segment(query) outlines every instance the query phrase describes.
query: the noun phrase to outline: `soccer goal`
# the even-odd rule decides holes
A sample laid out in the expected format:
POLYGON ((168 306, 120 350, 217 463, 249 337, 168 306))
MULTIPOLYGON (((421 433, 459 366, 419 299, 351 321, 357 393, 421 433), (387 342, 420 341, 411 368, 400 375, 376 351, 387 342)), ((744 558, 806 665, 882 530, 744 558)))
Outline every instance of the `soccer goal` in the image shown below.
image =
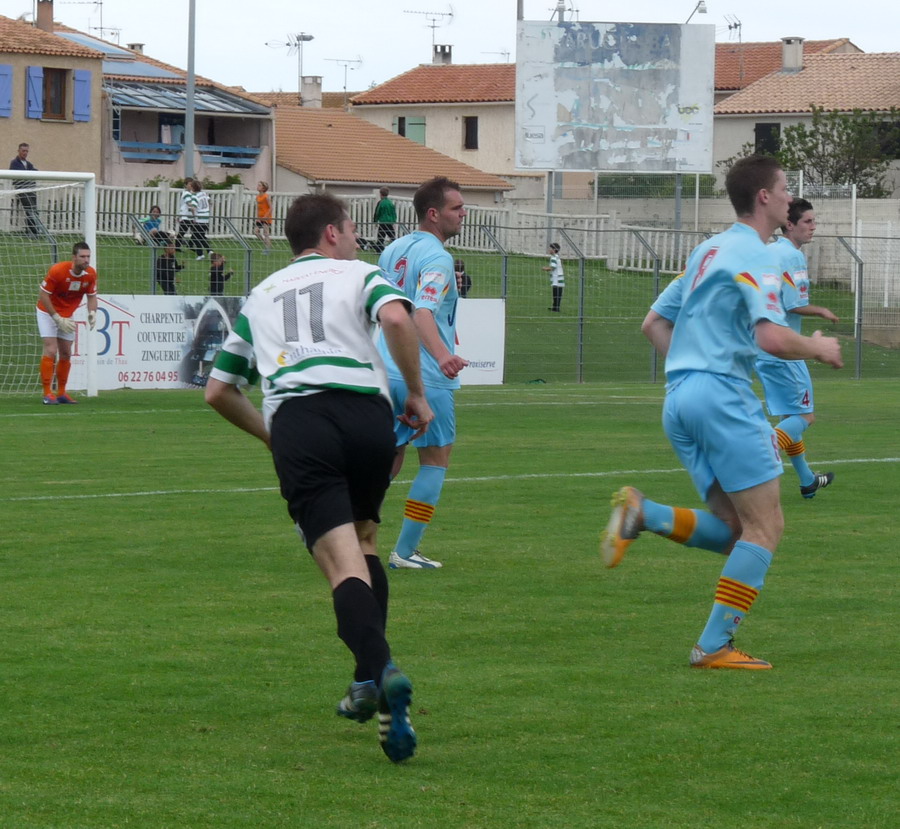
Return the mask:
MULTIPOLYGON (((73 244, 84 239, 92 250, 92 266, 97 267, 96 223, 97 211, 95 175, 91 173, 0 170, 0 279, 3 287, 0 305, 0 394, 23 393, 36 394, 40 392, 38 368, 42 350, 42 341, 37 329, 35 310, 40 284, 51 265, 70 258, 73 244)), ((89 397, 97 394, 96 336, 84 325, 78 327, 78 337, 73 354, 73 369, 79 362, 83 364, 84 387, 89 397)), ((83 303, 74 319, 86 319, 83 303)))

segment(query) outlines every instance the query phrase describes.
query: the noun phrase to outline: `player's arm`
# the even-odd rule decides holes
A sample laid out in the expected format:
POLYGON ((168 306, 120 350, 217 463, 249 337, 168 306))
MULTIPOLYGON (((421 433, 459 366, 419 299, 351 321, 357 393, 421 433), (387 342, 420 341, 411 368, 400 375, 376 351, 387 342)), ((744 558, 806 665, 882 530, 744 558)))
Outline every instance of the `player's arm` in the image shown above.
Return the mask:
POLYGON ((837 338, 824 336, 819 330, 809 337, 799 335, 788 327, 762 318, 755 324, 755 332, 757 343, 763 350, 781 359, 790 360, 800 360, 813 359, 836 368, 843 367, 840 350, 840 343, 837 338))
POLYGON ((468 361, 450 351, 442 340, 432 312, 423 308, 416 308, 414 315, 414 322, 422 345, 437 362, 442 373, 450 379, 455 379, 463 368, 468 365, 468 361))
POLYGON ((267 447, 271 448, 270 439, 262 414, 241 391, 237 385, 229 383, 210 377, 205 388, 205 401, 223 417, 234 425, 262 441, 267 447))
POLYGON ((790 312, 803 316, 814 316, 819 317, 833 323, 837 323, 839 319, 831 310, 822 306, 806 305, 791 309, 790 312))
POLYGON ((405 406, 405 413, 398 419, 412 428, 419 430, 414 437, 419 436, 425 432, 434 415, 426 399, 420 371, 419 348, 419 336, 405 302, 399 301, 390 301, 381 306, 378 312, 378 319, 390 353, 402 375, 408 391, 405 406))
POLYGON ((652 309, 650 309, 644 319, 641 326, 641 331, 654 347, 664 358, 667 354, 670 346, 674 324, 675 323, 652 309))

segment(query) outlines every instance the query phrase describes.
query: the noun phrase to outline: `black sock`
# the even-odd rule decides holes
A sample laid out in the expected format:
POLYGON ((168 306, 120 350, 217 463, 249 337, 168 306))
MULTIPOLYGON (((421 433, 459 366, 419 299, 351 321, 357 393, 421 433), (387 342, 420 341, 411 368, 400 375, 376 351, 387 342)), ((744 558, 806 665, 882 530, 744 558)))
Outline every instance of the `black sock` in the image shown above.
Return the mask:
POLYGON ((338 635, 354 655, 356 662, 355 681, 379 680, 384 667, 390 659, 390 650, 384 634, 381 609, 372 589, 360 579, 353 577, 341 582, 333 592, 333 602, 337 623, 338 635))
POLYGON ((388 613, 389 585, 387 576, 380 558, 376 555, 366 555, 365 558, 368 568, 373 592, 382 612, 382 618, 383 626, 386 632, 388 613))

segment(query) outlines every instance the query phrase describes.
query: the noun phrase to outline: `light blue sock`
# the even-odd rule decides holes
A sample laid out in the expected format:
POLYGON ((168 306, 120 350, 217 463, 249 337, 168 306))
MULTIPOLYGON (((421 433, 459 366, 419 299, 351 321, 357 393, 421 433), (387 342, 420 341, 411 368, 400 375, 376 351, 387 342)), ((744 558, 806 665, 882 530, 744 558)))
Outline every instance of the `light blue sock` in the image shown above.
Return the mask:
POLYGON ((720 519, 707 511, 673 507, 659 504, 645 498, 642 505, 645 529, 649 531, 690 547, 696 547, 719 553, 725 552, 730 545, 733 533, 730 527, 720 519))
POLYGON ((733 638, 738 626, 752 605, 764 583, 765 575, 771 563, 774 554, 762 547, 742 540, 737 542, 724 566, 717 585, 713 607, 705 628, 698 642, 701 649, 707 653, 718 651, 733 638))
POLYGON ((403 522, 395 548, 400 557, 408 558, 417 550, 423 535, 431 520, 440 496, 447 470, 443 467, 422 465, 413 482, 405 505, 403 522))
POLYGON ((805 446, 801 436, 810 425, 806 419, 799 415, 792 415, 781 421, 776 428, 788 436, 792 442, 792 446, 782 446, 798 476, 801 486, 807 486, 812 483, 815 477, 806 459, 805 446))

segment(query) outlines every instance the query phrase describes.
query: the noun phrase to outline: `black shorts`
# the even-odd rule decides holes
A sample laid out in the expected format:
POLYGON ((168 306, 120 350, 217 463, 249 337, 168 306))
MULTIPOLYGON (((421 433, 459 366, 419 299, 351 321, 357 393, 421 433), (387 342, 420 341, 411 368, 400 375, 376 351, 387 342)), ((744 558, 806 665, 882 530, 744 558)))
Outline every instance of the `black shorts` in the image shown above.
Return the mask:
POLYGON ((390 482, 390 475, 395 453, 392 407, 382 395, 367 395, 346 391, 334 390, 289 399, 280 405, 272 419, 271 440, 273 459, 289 514, 297 525, 310 549, 321 536, 336 527, 355 521, 380 521, 379 511, 390 482))
POLYGON ((255 220, 255 227, 258 228, 268 227, 272 224, 270 220, 255 220))

